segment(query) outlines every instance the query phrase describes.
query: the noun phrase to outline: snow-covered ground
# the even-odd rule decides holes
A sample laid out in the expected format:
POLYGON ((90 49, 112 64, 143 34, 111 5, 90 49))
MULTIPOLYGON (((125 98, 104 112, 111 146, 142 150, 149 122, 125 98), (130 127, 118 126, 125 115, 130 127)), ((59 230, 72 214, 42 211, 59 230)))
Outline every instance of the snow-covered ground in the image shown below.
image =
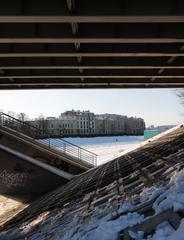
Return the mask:
POLYGON ((2 224, 12 217, 25 208, 28 204, 21 203, 20 201, 13 199, 12 198, 7 196, 2 196, 4 195, 0 194, 0 225, 2 224))
MULTIPOLYGON (((121 206, 116 210, 119 217, 112 219, 112 214, 113 210, 109 211, 110 213, 105 215, 104 217, 99 217, 103 211, 111 208, 107 203, 106 209, 101 209, 97 207, 96 208, 93 216, 84 222, 81 222, 81 216, 85 217, 83 212, 72 212, 72 218, 63 225, 63 216, 69 211, 66 209, 59 209, 43 212, 30 221, 29 220, 18 227, 15 227, 5 232, 0 232, 0 239, 5 240, 23 239, 36 240, 43 240, 45 239, 62 240, 117 240, 119 231, 135 225, 144 221, 149 218, 137 212, 137 207, 154 199, 152 207, 155 211, 155 215, 172 208, 174 212, 184 210, 184 170, 176 171, 171 174, 171 179, 167 186, 153 186, 149 188, 145 188, 139 196, 137 195, 125 200, 121 206)), ((136 232, 129 231, 134 240, 184 240, 184 218, 183 218, 178 229, 176 231, 166 220, 157 226, 154 233, 148 236, 144 236, 144 232, 140 231, 136 232)), ((69 209, 72 206, 68 205, 69 209)))
POLYGON ((113 159, 117 157, 122 155, 127 150, 137 146, 142 142, 144 141, 144 137, 142 136, 106 136, 104 137, 81 138, 63 138, 66 140, 70 142, 86 149, 98 155, 98 165, 113 159))

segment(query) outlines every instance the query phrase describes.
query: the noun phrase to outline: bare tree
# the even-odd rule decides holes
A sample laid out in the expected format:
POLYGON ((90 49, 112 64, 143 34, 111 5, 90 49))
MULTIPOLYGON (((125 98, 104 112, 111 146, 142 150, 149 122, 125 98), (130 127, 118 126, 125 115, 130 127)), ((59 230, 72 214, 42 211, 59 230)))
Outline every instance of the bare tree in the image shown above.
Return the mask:
POLYGON ((19 113, 17 117, 19 120, 24 122, 29 120, 29 118, 27 114, 20 112, 22 113, 19 113))
POLYGON ((38 118, 37 120, 40 130, 44 133, 42 134, 46 134, 48 131, 47 132, 48 128, 48 122, 46 118, 41 114, 38 118))
POLYGON ((184 89, 176 89, 175 92, 179 99, 181 104, 184 106, 184 89))
POLYGON ((6 113, 12 117, 17 118, 17 113, 16 113, 13 111, 9 110, 10 111, 6 111, 8 112, 6 113))

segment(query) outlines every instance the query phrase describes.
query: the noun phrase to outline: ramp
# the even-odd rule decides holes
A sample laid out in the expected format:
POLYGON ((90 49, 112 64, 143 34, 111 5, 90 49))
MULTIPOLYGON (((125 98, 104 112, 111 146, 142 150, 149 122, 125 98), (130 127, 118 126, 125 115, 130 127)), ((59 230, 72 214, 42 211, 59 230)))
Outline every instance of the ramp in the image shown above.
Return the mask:
POLYGON ((1 112, 0 117, 0 194, 7 194, 14 198, 25 200, 29 197, 29 199, 33 199, 66 183, 71 180, 74 176, 84 172, 93 167, 90 161, 90 157, 96 157, 91 154, 87 155, 85 149, 81 149, 77 146, 71 144, 61 140, 62 145, 64 142, 68 148, 67 151, 60 150, 58 147, 53 147, 47 144, 48 135, 44 142, 40 142, 40 138, 46 137, 40 130, 30 125, 1 112), (76 151, 80 154, 80 158, 76 155, 76 151), (85 156, 87 161, 83 160, 85 156))
POLYGON ((12 197, 17 198, 23 200, 27 200, 29 195, 29 200, 37 197, 59 186, 66 183, 72 179, 73 175, 70 174, 44 163, 24 154, 5 146, 0 143, 0 154, 1 158, 0 165, 0 190, 1 194, 11 195, 12 197))
MULTIPOLYGON (((45 130, 37 128, 31 125, 26 122, 21 121, 11 116, 4 113, 0 113, 0 129, 1 137, 8 138, 6 141, 4 138, 4 144, 7 144, 13 148, 18 147, 20 151, 24 151, 25 154, 29 154, 29 149, 23 150, 23 144, 27 146, 28 145, 40 150, 47 152, 47 154, 54 155, 54 160, 56 157, 61 160, 65 166, 70 165, 75 166, 75 170, 72 170, 72 173, 77 174, 75 173, 80 173, 93 167, 96 166, 97 159, 97 155, 85 149, 71 143, 62 139, 56 139, 54 142, 50 140, 50 137, 45 130), (20 143, 15 146, 15 141, 20 143)), ((53 163, 57 167, 62 169, 62 166, 59 166, 60 161, 58 160, 53 162, 53 157, 50 157, 50 162, 48 159, 47 163, 52 165, 53 163)), ((39 153, 35 158, 42 158, 39 153)), ((45 156, 46 160, 49 157, 45 156)))

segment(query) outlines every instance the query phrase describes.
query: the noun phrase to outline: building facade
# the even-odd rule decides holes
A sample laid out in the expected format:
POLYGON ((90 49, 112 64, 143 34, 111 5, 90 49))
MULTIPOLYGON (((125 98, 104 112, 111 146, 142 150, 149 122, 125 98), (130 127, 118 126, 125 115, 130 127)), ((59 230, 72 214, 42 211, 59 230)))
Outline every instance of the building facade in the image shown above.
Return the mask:
POLYGON ((89 111, 76 111, 72 110, 70 111, 66 111, 60 114, 59 118, 53 117, 48 117, 45 119, 40 118, 30 122, 31 124, 40 129, 45 131, 49 135, 53 137, 82 136, 92 136, 115 135, 143 135, 145 127, 145 121, 141 118, 130 117, 114 114, 98 114, 96 115, 88 110, 89 111))
POLYGON ((67 111, 63 113, 59 116, 59 121, 64 123, 65 121, 65 125, 63 125, 63 135, 70 134, 68 135, 86 136, 90 136, 95 134, 95 114, 90 112, 91 111, 78 111, 70 110, 72 111, 67 111), (67 124, 68 122, 68 128, 70 125, 70 132, 65 132, 67 124))
POLYGON ((113 114, 99 114, 95 116, 96 128, 96 134, 107 135, 112 135, 125 134, 125 124, 127 117, 125 116, 113 114))
POLYGON ((145 127, 145 123, 143 119, 141 118, 130 117, 114 114, 102 114, 100 115, 96 115, 96 134, 99 135, 143 135, 145 127))

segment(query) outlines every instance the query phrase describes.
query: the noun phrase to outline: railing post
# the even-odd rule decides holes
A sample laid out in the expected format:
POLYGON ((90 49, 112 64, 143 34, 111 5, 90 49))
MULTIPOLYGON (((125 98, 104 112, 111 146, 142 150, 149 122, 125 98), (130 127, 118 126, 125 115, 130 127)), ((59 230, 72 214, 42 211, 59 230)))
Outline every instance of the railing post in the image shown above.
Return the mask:
POLYGON ((0 112, 0 125, 2 125, 2 116, 0 112))
POLYGON ((97 166, 97 155, 95 155, 95 166, 97 166))
POLYGON ((63 146, 63 150, 65 154, 66 152, 66 143, 64 141, 63 146))
POLYGON ((82 160, 81 157, 82 153, 81 155, 81 149, 79 147, 79 160, 81 161, 82 160))
POLYGON ((77 153, 78 151, 78 159, 80 159, 80 151, 79 153, 80 149, 79 147, 77 153))
POLYGON ((0 117, 0 125, 3 125, 3 117, 1 112, 0 117))

